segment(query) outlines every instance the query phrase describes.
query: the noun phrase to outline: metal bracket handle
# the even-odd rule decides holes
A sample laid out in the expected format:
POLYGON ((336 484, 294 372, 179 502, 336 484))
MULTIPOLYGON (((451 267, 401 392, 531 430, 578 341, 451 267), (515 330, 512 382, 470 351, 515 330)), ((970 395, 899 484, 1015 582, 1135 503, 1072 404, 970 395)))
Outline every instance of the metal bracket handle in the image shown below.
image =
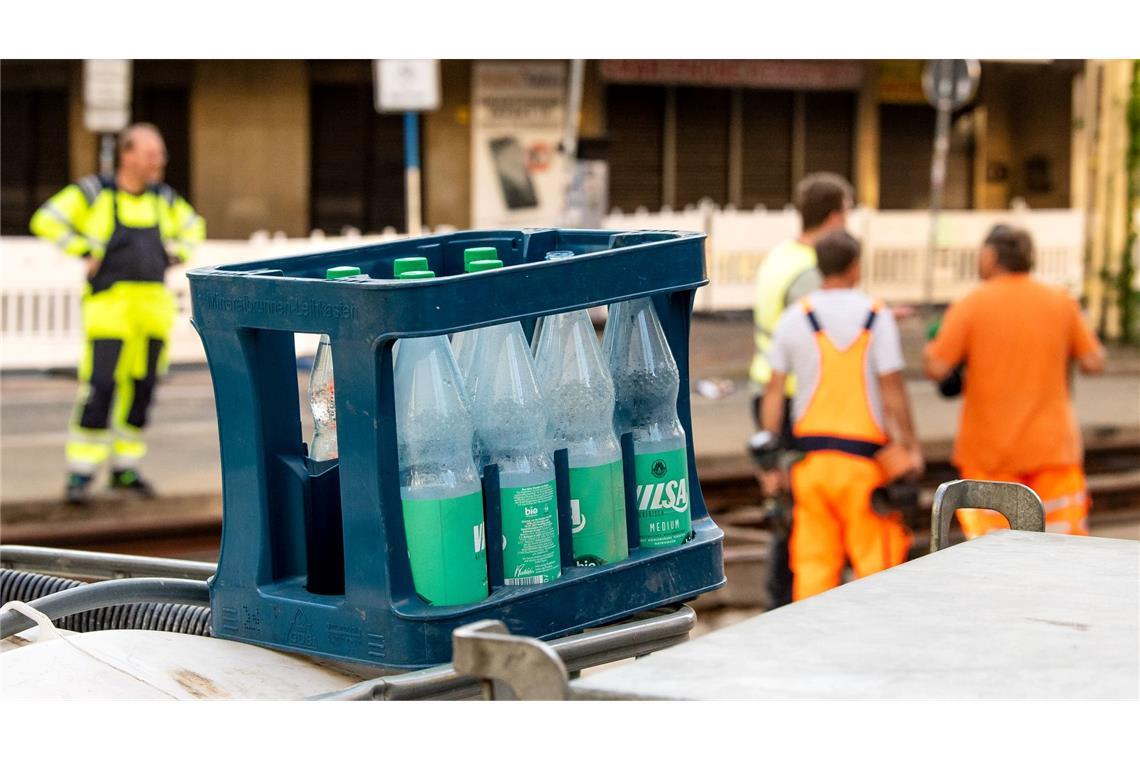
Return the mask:
POLYGON ((962 508, 978 508, 994 510, 1006 517, 1012 530, 1045 532, 1045 511, 1041 500, 1035 492, 1022 484, 1002 482, 971 480, 957 480, 941 484, 936 492, 933 501, 930 548, 931 554, 948 546, 951 520, 955 511, 962 508))
POLYGON ((458 674, 481 678, 484 682, 484 696, 490 699, 553 700, 565 700, 569 698, 568 672, 562 660, 551 646, 537 639, 510 635, 503 621, 483 620, 453 630, 453 666, 458 674))

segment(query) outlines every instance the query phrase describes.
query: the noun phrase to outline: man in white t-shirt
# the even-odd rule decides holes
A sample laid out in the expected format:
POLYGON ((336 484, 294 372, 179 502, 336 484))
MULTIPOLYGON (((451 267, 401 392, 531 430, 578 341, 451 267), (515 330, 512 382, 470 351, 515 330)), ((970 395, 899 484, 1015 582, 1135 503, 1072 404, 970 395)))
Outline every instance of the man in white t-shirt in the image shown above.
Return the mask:
POLYGON ((839 229, 816 240, 817 265, 823 277, 823 288, 788 308, 777 323, 768 357, 773 374, 763 400, 762 419, 764 429, 777 436, 784 422, 784 379, 791 373, 798 379, 792 404, 792 427, 796 449, 806 454, 790 473, 794 503, 790 555, 794 579, 793 598, 798 600, 838 585, 847 558, 859 578, 905 561, 910 538, 898 514, 881 515, 872 508, 871 493, 888 481, 881 462, 888 452, 903 461, 902 473, 914 475, 922 471, 922 458, 914 432, 902 370, 904 365, 897 326, 890 310, 855 288, 860 276, 860 245, 848 232, 839 229))

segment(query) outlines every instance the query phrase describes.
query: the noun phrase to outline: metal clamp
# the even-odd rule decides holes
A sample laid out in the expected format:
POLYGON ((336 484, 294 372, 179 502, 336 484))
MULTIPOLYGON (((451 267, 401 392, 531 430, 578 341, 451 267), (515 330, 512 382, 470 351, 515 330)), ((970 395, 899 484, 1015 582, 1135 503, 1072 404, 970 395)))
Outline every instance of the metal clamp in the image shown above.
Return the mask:
POLYGON ((977 508, 994 510, 1006 517, 1012 530, 1045 532, 1045 511, 1041 500, 1035 492, 1022 484, 1002 482, 971 480, 957 480, 941 484, 935 493, 932 510, 930 553, 943 549, 948 545, 951 520, 955 511, 962 508, 977 508))
POLYGON ((552 647, 537 639, 510 635, 503 621, 483 620, 455 629, 453 633, 453 665, 458 674, 482 678, 485 699, 564 700, 569 698, 568 673, 561 659, 552 647))

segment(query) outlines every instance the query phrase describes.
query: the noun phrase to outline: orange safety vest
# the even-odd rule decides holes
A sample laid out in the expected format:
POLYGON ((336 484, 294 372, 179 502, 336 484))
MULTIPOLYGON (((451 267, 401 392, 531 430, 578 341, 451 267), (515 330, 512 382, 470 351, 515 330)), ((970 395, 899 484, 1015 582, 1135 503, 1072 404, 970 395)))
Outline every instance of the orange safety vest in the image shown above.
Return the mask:
POLYGON ((870 458, 888 441, 888 436, 875 419, 870 406, 865 370, 874 322, 882 306, 881 302, 874 302, 860 333, 854 342, 844 350, 839 351, 823 330, 810 304, 810 299, 805 298, 799 303, 811 325, 820 359, 820 370, 817 384, 803 415, 793 426, 797 449, 804 451, 838 451, 870 458))

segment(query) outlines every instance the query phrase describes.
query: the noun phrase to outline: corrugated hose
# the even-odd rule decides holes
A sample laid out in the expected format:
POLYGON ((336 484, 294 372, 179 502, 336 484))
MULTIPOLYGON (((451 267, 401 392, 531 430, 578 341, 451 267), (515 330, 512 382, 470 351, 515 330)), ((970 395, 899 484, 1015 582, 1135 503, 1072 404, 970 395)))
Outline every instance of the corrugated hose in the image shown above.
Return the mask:
MULTIPOLYGON (((138 578, 102 581, 90 584, 66 578, 0 568, 0 605, 14 600, 28 603, 50 617, 58 628, 78 632, 131 629, 172 632, 204 636, 212 636, 210 607, 207 584, 202 581, 160 578, 138 578)), ((35 623, 22 614, 11 610, 0 615, 0 639, 34 627, 35 623)))

